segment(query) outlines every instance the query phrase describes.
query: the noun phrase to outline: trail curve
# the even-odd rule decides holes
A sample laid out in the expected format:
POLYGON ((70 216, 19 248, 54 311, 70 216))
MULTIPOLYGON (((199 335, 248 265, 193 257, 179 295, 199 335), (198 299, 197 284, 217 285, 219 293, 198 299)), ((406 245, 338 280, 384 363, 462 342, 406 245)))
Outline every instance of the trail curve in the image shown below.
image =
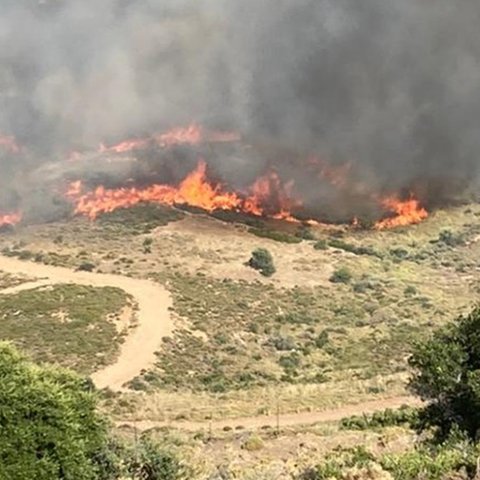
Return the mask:
POLYGON ((126 337, 124 342, 120 347, 119 356, 115 362, 93 373, 91 377, 97 388, 109 388, 117 391, 122 389, 124 384, 136 377, 143 369, 147 369, 155 363, 155 353, 161 345, 162 338, 171 334, 173 330, 173 321, 169 312, 172 302, 169 292, 160 285, 152 281, 132 278, 116 275, 74 271, 67 268, 47 265, 24 261, 8 257, 0 256, 0 271, 12 274, 22 274, 39 279, 32 282, 27 282, 1 291, 2 294, 10 294, 42 286, 58 284, 74 284, 98 287, 117 287, 133 297, 138 306, 137 316, 138 324, 126 337))

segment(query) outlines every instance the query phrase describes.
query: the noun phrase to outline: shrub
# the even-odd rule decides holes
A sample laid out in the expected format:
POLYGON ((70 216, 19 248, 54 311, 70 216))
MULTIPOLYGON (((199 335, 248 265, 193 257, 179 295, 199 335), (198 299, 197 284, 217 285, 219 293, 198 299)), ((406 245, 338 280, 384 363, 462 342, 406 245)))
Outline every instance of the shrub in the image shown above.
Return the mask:
POLYGON ((318 240, 314 245, 314 249, 317 250, 327 250, 328 248, 328 244, 326 240, 324 239, 320 239, 322 240, 318 240))
POLYGON ((143 251, 146 255, 147 254, 151 253, 151 247, 153 243, 153 239, 150 237, 146 237, 148 238, 145 238, 142 245, 143 245, 143 251))
POLYGON ((147 438, 142 438, 135 451, 130 452, 130 457, 127 466, 128 473, 134 478, 138 478, 144 480, 186 480, 190 478, 190 473, 187 468, 180 463, 176 456, 171 453, 162 450, 157 445, 147 438))
POLYGON ((392 426, 407 425, 415 425, 418 419, 418 409, 406 406, 404 406, 397 410, 387 409, 383 411, 376 412, 370 415, 354 416, 342 419, 340 424, 342 429, 355 430, 364 430, 378 428, 383 428, 392 426))
POLYGON ((333 238, 328 243, 330 247, 346 251, 347 252, 352 253, 356 255, 363 255, 374 256, 382 259, 382 255, 375 251, 372 247, 364 246, 358 246, 348 243, 341 239, 333 238))
POLYGON ((297 237, 304 240, 311 241, 316 240, 315 236, 311 230, 311 229, 305 226, 301 226, 297 231, 295 235, 297 237))
POLYGON ((318 335, 319 336, 315 339, 315 343, 316 347, 320 349, 324 347, 328 344, 329 340, 329 336, 328 331, 324 330, 318 335))
POLYGON ((77 271, 79 271, 92 272, 95 268, 96 267, 95 264, 88 262, 83 262, 77 267, 77 271))
POLYGON ((299 238, 286 233, 277 231, 262 229, 255 228, 251 228, 247 231, 252 234, 261 238, 267 238, 275 241, 280 242, 291 244, 296 244, 302 242, 302 238, 299 238))
POLYGON ((413 392, 429 403, 421 412, 418 428, 422 430, 435 427, 438 440, 446 438, 452 430, 457 429, 466 433, 472 440, 476 439, 480 428, 480 416, 479 412, 480 398, 480 307, 476 307, 469 315, 459 317, 456 322, 450 324, 435 333, 431 339, 417 344, 409 361, 410 365, 413 369, 413 375, 409 385, 413 392))
POLYGON ((242 449, 246 450, 250 452, 261 450, 264 446, 264 442, 263 441, 259 436, 255 435, 251 435, 242 445, 242 449))
POLYGON ((443 230, 439 235, 437 242, 438 243, 442 243, 446 245, 451 247, 460 246, 465 244, 465 240, 463 235, 461 234, 456 234, 449 230, 443 230))
POLYGON ((329 280, 333 283, 342 283, 347 284, 351 281, 352 277, 351 273, 346 267, 342 267, 342 268, 335 270, 329 280))
POLYGON ((413 296, 417 294, 417 290, 416 287, 412 286, 407 286, 404 291, 404 295, 407 296, 413 296))
POLYGON ((273 275, 276 271, 273 261, 273 258, 269 251, 263 248, 258 248, 252 252, 252 256, 248 263, 249 266, 254 269, 259 271, 263 276, 269 277, 273 275))
POLYGON ((310 317, 308 314, 304 313, 289 312, 289 313, 279 315, 276 317, 276 321, 281 324, 304 325, 308 325, 315 324, 316 322, 315 318, 310 317))
POLYGON ((5 343, 0 343, 0 422, 1 426, 0 445, 0 478, 24 480, 34 479, 43 480, 52 480, 69 478, 83 480, 106 478, 98 475, 97 459, 107 447, 107 433, 106 426, 102 418, 96 411, 96 399, 90 382, 68 370, 51 367, 39 367, 29 362, 11 346, 5 343))
POLYGON ((296 347, 295 340, 291 337, 284 337, 278 336, 271 339, 270 339, 269 343, 273 345, 276 350, 281 351, 290 351, 295 349, 296 347))

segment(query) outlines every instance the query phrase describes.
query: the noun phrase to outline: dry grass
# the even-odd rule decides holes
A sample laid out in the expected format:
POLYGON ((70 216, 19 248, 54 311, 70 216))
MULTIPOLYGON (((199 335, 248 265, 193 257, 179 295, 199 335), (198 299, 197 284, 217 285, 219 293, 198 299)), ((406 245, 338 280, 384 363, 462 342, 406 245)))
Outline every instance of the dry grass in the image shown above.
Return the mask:
POLYGON ((124 332, 119 332, 116 326, 124 308, 130 300, 123 291, 112 287, 99 288, 70 285, 58 285, 27 290, 14 294, 0 295, 0 334, 2 339, 11 341, 31 355, 35 361, 56 363, 73 368, 83 373, 91 373, 100 367, 111 363, 117 354, 124 332))
MULTIPOLYGON (((254 414, 256 409, 272 409, 268 392, 280 391, 283 411, 321 408, 326 405, 400 391, 408 353, 413 341, 470 307, 480 291, 480 206, 474 205, 436 213, 422 225, 386 232, 313 228, 316 239, 325 239, 331 246, 325 250, 314 250, 314 241, 287 244, 249 234, 245 225, 228 224, 200 216, 189 216, 153 231, 121 216, 110 222, 91 223, 82 219, 24 228, 0 238, 0 247, 43 261, 74 267, 85 261, 92 262, 98 270, 138 277, 154 278, 166 285, 174 294, 178 333, 160 350, 158 368, 147 376, 148 388, 154 387, 148 395, 124 396, 114 406, 122 415, 134 411, 148 418, 174 418, 178 416, 199 419, 211 416, 233 416, 254 414), (274 257, 277 273, 269 280, 244 265, 256 247, 266 247, 274 257), (344 285, 328 282, 333 271, 343 267, 351 272, 352 280, 344 285), (446 244, 444 230, 449 230, 458 243, 446 244), (277 337, 285 337, 287 350, 278 349, 277 337), (145 251, 145 239, 149 244, 150 253, 145 251), (384 379, 397 379, 391 384, 384 379)), ((287 226, 286 231, 293 236, 295 227, 287 226)), ((284 228, 276 224, 268 228, 284 228)))

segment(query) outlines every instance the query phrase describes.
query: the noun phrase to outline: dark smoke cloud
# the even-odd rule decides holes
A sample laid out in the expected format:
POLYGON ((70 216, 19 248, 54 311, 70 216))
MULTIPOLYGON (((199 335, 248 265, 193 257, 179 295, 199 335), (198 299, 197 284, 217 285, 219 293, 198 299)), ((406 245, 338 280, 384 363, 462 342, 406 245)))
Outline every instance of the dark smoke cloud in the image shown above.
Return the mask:
MULTIPOLYGON (((310 205, 329 198, 330 191, 297 162, 314 153, 334 165, 350 162, 359 182, 366 183, 372 191, 416 190, 429 205, 448 199, 478 178, 480 99, 480 3, 474 0, 219 0, 67 0, 23 1, 3 0, 0 18, 0 131, 15 135, 30 152, 27 159, 2 158, 1 188, 40 163, 50 162, 69 149, 95 147, 101 141, 116 140, 196 121, 214 127, 238 129, 256 149, 255 155, 237 151, 217 167, 231 183, 247 181, 269 164, 297 179, 297 187, 310 205)), ((346 195, 344 204, 355 203, 346 195)))

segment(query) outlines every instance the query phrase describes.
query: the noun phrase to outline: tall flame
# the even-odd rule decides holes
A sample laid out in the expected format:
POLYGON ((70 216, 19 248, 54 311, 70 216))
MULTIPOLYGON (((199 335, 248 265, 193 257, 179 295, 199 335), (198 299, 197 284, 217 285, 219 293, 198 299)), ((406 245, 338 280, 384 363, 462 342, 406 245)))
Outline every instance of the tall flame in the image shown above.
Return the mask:
POLYGON ((428 217, 429 215, 426 209, 422 207, 419 201, 413 197, 403 201, 398 199, 398 197, 392 196, 381 201, 383 207, 395 214, 393 217, 387 218, 376 223, 375 228, 381 230, 416 224, 420 223, 428 217))
POLYGON ((22 214, 19 212, 15 213, 3 214, 0 214, 0 227, 1 227, 8 226, 6 225, 12 226, 18 223, 22 220, 22 214))
POLYGON ((99 153, 124 153, 135 150, 147 148, 150 145, 156 145, 162 148, 171 147, 177 145, 197 145, 203 142, 221 143, 238 141, 241 136, 233 132, 208 131, 196 124, 192 124, 186 127, 177 127, 163 133, 158 133, 146 138, 131 139, 108 147, 103 144, 99 146, 99 153))
POLYGON ((258 216, 265 215, 265 204, 272 204, 268 213, 274 218, 297 222, 289 210, 300 203, 292 200, 289 193, 294 185, 283 186, 279 177, 274 171, 256 181, 245 195, 225 191, 220 184, 214 185, 207 177, 207 166, 204 161, 200 161, 195 169, 177 186, 163 185, 159 184, 150 186, 143 189, 132 188, 107 189, 101 185, 94 190, 83 194, 81 181, 73 182, 70 186, 65 196, 75 203, 75 213, 94 219, 103 213, 111 212, 119 208, 130 207, 142 202, 150 202, 171 205, 187 205, 201 208, 209 212, 217 210, 229 210, 242 212, 258 216))

